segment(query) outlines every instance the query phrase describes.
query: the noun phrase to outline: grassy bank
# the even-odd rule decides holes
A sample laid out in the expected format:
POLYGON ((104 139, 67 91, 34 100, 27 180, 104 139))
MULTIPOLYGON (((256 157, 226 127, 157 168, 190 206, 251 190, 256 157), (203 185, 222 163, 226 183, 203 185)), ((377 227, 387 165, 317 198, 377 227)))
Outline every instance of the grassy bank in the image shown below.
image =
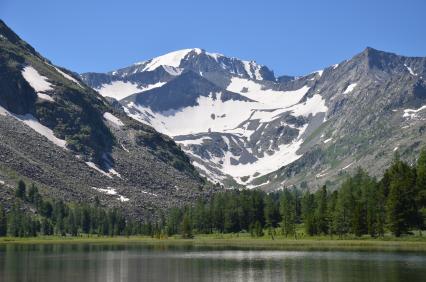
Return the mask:
POLYGON ((179 237, 173 237, 162 239, 147 237, 90 237, 86 236, 78 237, 59 237, 53 236, 29 238, 12 238, 10 237, 0 238, 0 244, 105 244, 133 244, 173 246, 188 246, 218 248, 268 249, 271 250, 358 250, 381 251, 409 251, 426 252, 426 237, 385 238, 381 239, 361 238, 331 239, 328 237, 314 237, 299 239, 294 239, 278 237, 273 240, 269 237, 253 238, 245 234, 241 235, 229 234, 224 235, 200 235, 196 236, 192 239, 183 239, 179 237))

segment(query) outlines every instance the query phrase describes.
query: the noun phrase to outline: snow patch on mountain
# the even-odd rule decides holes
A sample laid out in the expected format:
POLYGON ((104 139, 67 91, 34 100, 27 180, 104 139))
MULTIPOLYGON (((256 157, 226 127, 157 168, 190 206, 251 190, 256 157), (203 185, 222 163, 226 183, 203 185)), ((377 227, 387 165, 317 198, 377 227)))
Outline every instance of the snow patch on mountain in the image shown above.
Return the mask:
POLYGON ((405 64, 404 65, 407 69, 411 75, 416 76, 418 75, 415 73, 414 72, 410 67, 405 64))
POLYGON ((50 102, 54 102, 54 99, 50 96, 46 94, 42 93, 37 93, 38 98, 39 98, 43 100, 49 101, 50 102))
POLYGON ((349 85, 348 85, 344 92, 342 93, 344 94, 348 94, 352 92, 357 85, 357 83, 353 83, 349 85))
POLYGON ((37 70, 32 67, 33 66, 26 66, 21 72, 24 78, 36 92, 43 92, 53 90, 52 85, 52 84, 47 81, 47 77, 40 75, 37 70))
POLYGON ((177 76, 181 74, 183 70, 184 69, 178 68, 176 68, 171 66, 163 65, 163 69, 171 75, 173 76, 177 76))
POLYGON ((303 116, 307 117, 311 115, 315 115, 318 113, 324 113, 328 111, 328 107, 325 105, 325 101, 320 94, 315 94, 315 95, 307 99, 306 102, 297 104, 286 108, 282 108, 271 111, 269 110, 259 110, 255 111, 253 115, 251 116, 251 120, 258 120, 263 123, 268 123, 280 117, 280 115, 284 113, 289 112, 294 116, 303 116))
POLYGON ((316 71, 313 73, 318 74, 319 77, 321 77, 324 71, 325 70, 320 70, 316 71))
POLYGON ((164 65, 173 67, 177 68, 180 66, 181 62, 188 54, 189 53, 195 49, 182 49, 184 50, 175 51, 158 57, 154 58, 147 62, 136 63, 138 64, 142 64, 146 63, 146 64, 142 71, 152 71, 159 67, 164 65))
POLYGON ((203 96, 198 97, 197 101, 197 105, 176 110, 164 112, 153 112, 150 108, 132 103, 127 104, 127 108, 136 110, 137 114, 131 112, 127 109, 127 113, 132 117, 142 122, 149 124, 159 131, 170 136, 185 135, 211 131, 216 132, 223 132, 234 128, 238 126, 242 120, 249 118, 252 108, 263 106, 256 103, 234 100, 228 100, 224 102, 220 98, 221 93, 219 92, 214 100, 212 93, 207 97, 203 96))
POLYGON ((127 97, 136 93, 139 93, 163 86, 167 82, 159 82, 141 87, 136 84, 131 82, 118 81, 114 81, 109 84, 104 84, 99 88, 96 89, 102 96, 114 98, 118 100, 121 100, 127 97))
POLYGON ((291 91, 279 91, 265 88, 262 84, 256 82, 251 80, 235 77, 233 77, 230 84, 228 85, 227 90, 234 92, 256 101, 263 104, 269 108, 273 108, 288 107, 295 104, 299 102, 308 91, 311 87, 305 86, 297 90, 291 91))
POLYGON ((215 53, 205 52, 206 54, 207 55, 211 57, 216 61, 220 60, 218 59, 225 56, 223 54, 215 53))
POLYGON ((137 84, 129 82, 119 81, 114 81, 109 84, 103 84, 100 88, 96 89, 102 96, 107 97, 111 97, 120 100, 133 94, 136 93, 140 92, 141 89, 139 88, 137 84))
POLYGON ((109 187, 105 188, 107 189, 101 188, 92 187, 92 189, 94 189, 98 191, 99 192, 103 193, 107 195, 118 196, 118 198, 117 199, 122 202, 126 202, 129 201, 129 198, 127 198, 119 194, 118 193, 115 188, 109 187))
POLYGON ((213 140, 209 137, 204 137, 196 139, 180 140, 176 140, 175 142, 184 146, 193 145, 199 145, 203 144, 205 140, 213 140))
POLYGON ((107 172, 98 167, 95 163, 88 161, 90 162, 85 162, 86 165, 102 174, 108 177, 109 178, 113 178, 113 176, 117 176, 117 177, 121 178, 121 176, 117 171, 112 168, 109 168, 107 172))
POLYGON ((300 138, 305 131, 308 125, 306 124, 299 132, 298 138, 289 144, 284 144, 280 145, 276 151, 272 154, 265 153, 264 157, 258 159, 254 162, 245 164, 232 165, 230 161, 230 157, 232 157, 232 153, 228 152, 227 153, 222 169, 224 173, 231 175, 235 179, 241 184, 245 183, 240 179, 249 176, 254 177, 259 177, 265 175, 269 173, 277 170, 277 169, 293 162, 300 158, 303 154, 296 154, 302 144, 304 140, 300 138))
POLYGON ((112 114, 108 112, 105 112, 103 115, 104 119, 110 122, 115 125, 115 126, 120 127, 124 126, 124 123, 118 118, 112 114))
POLYGON ((404 112, 403 117, 405 118, 409 118, 411 119, 417 117, 417 113, 425 109, 426 109, 426 105, 423 106, 415 110, 413 109, 405 109, 404 112))
POLYGON ((41 135, 45 137, 50 141, 56 145, 64 149, 68 149, 66 147, 66 141, 58 138, 54 135, 53 130, 43 125, 32 115, 31 114, 19 115, 14 114, 8 111, 4 108, 0 106, 0 115, 5 116, 9 115, 17 120, 22 122, 41 135))
POLYGON ((258 65, 253 61, 242 61, 244 68, 246 72, 250 77, 252 79, 258 80, 262 80, 263 78, 260 73, 260 68, 262 67, 258 65))
POLYGON ((75 83, 80 87, 83 88, 83 86, 74 78, 66 73, 62 71, 58 68, 54 66, 53 66, 57 72, 58 72, 67 79, 75 83))

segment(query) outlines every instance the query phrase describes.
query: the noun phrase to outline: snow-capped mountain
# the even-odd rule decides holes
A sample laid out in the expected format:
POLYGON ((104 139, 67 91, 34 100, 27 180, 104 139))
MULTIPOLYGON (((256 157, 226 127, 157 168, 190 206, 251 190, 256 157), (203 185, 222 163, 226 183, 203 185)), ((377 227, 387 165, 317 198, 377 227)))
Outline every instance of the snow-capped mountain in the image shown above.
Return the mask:
POLYGON ((331 185, 340 181, 347 172, 359 166, 367 167, 373 174, 379 174, 392 158, 395 147, 408 159, 425 143, 422 127, 426 95, 424 78, 426 59, 404 57, 368 48, 353 58, 302 77, 283 76, 278 78, 266 67, 258 64, 207 52, 200 49, 191 49, 174 52, 125 68, 104 74, 89 73, 82 75, 82 79, 101 94, 118 100, 127 114, 134 119, 150 125, 159 131, 172 137, 184 150, 201 173, 213 181, 234 187, 238 185, 268 189, 276 189, 295 184, 315 186, 327 183, 331 185), (402 129, 407 135, 399 135, 402 129))

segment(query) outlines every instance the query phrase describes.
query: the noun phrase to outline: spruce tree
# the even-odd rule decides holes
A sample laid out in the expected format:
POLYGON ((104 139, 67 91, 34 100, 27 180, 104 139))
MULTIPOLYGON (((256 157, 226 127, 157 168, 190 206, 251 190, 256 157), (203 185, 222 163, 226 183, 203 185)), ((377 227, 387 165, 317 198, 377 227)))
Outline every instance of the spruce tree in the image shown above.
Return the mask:
POLYGON ((316 211, 315 215, 316 223, 317 227, 316 228, 318 233, 323 234, 328 234, 328 222, 329 218, 328 218, 327 197, 327 190, 325 184, 316 194, 316 211))
POLYGON ((36 204, 36 201, 38 197, 38 189, 33 182, 28 191, 28 201, 31 203, 36 204))
POLYGON ((183 217, 182 223, 181 226, 181 234, 184 239, 189 239, 193 238, 192 230, 192 226, 190 217, 186 212, 183 217))
POLYGON ((3 237, 7 235, 7 216, 5 211, 2 205, 0 205, 0 237, 3 237))
POLYGON ((396 159, 389 170, 390 180, 390 188, 386 206, 387 211, 388 227, 393 234, 398 237, 407 232, 412 225, 414 225, 414 221, 417 213, 415 199, 415 188, 416 180, 414 171, 405 163, 397 159, 396 159))
POLYGON ((426 222, 426 147, 421 152, 418 159, 416 169, 416 203, 418 210, 418 221, 417 225, 420 231, 425 228, 426 222))
POLYGON ((286 189, 282 194, 281 192, 280 203, 281 225, 283 232, 286 237, 289 235, 295 235, 296 212, 295 202, 294 201, 292 193, 291 193, 286 189))
POLYGON ((16 197, 20 198, 21 199, 25 199, 26 193, 26 185, 24 181, 23 180, 19 180, 15 193, 16 197))
POLYGON ((304 193, 302 200, 302 215, 305 232, 309 235, 312 236, 317 234, 316 224, 315 217, 315 208, 316 210, 315 201, 315 196, 308 191, 304 193))

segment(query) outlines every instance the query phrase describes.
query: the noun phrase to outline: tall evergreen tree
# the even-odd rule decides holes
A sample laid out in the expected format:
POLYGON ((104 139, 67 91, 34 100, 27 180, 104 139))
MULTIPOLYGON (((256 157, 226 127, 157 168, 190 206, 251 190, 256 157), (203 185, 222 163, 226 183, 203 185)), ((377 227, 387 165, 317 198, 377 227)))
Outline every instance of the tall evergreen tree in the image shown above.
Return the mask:
POLYGON ((7 216, 5 211, 2 205, 0 205, 0 237, 6 236, 7 234, 7 216))
POLYGON ((26 185, 24 181, 23 180, 19 180, 15 193, 16 197, 23 199, 25 199, 26 193, 26 185))
POLYGON ((302 200, 302 217, 305 231, 308 235, 312 236, 317 234, 316 224, 315 217, 315 211, 316 207, 315 202, 315 196, 308 191, 304 193, 302 200))
POLYGON ((408 231, 411 225, 413 225, 417 214, 415 199, 415 188, 416 180, 414 171, 405 163, 398 159, 397 158, 389 169, 390 181, 389 193, 386 206, 387 210, 388 227, 393 234, 398 237, 408 231))
POLYGON ((280 203, 281 225, 283 232, 286 237, 289 235, 295 235, 296 214, 296 210, 295 203, 292 193, 286 189, 285 189, 283 193, 281 193, 280 203))
POLYGON ((183 238, 188 239, 193 238, 192 230, 192 226, 190 216, 188 213, 185 213, 183 217, 181 229, 181 234, 183 238))
POLYGON ((420 231, 426 227, 426 147, 421 152, 418 159, 416 169, 416 204, 418 208, 418 223, 417 225, 420 231))
POLYGON ((329 224, 328 223, 329 220, 327 202, 327 190, 325 184, 316 194, 316 207, 315 218, 317 227, 316 228, 317 232, 323 234, 328 234, 328 228, 329 224))

